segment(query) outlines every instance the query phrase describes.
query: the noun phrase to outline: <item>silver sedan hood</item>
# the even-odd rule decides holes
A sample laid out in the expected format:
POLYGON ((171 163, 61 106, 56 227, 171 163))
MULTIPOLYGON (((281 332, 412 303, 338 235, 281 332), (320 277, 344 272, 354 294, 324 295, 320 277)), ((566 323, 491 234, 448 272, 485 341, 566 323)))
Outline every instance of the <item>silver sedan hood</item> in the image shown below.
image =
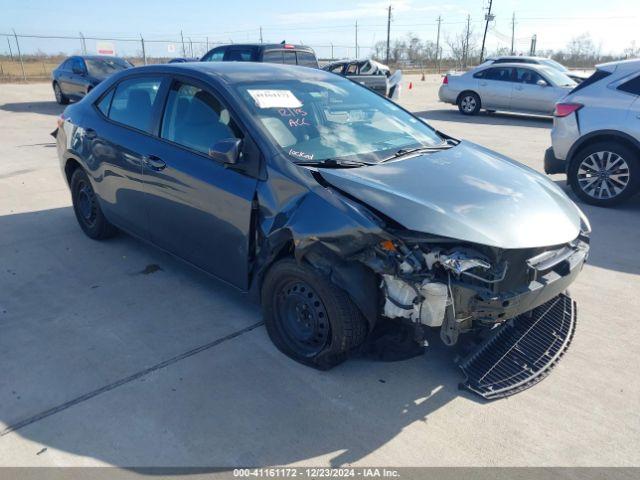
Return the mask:
POLYGON ((462 142, 449 150, 406 157, 379 165, 346 169, 321 169, 321 174, 328 182, 396 221, 407 229, 507 249, 541 247, 566 243, 576 238, 580 232, 581 212, 559 187, 542 175, 502 155, 470 142, 462 142))

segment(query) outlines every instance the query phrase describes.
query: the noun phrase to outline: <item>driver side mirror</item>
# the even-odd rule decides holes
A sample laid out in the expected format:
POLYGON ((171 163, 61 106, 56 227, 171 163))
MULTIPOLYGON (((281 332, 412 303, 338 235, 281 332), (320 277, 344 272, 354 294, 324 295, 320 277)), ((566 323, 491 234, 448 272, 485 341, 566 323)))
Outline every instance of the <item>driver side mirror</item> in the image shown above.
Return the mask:
POLYGON ((541 79, 539 79, 536 83, 537 85, 541 87, 545 87, 549 85, 548 84, 545 80, 541 79))
POLYGON ((241 153, 242 139, 229 138, 217 141, 214 145, 210 147, 208 153, 209 157, 220 162, 233 165, 238 163, 241 153))

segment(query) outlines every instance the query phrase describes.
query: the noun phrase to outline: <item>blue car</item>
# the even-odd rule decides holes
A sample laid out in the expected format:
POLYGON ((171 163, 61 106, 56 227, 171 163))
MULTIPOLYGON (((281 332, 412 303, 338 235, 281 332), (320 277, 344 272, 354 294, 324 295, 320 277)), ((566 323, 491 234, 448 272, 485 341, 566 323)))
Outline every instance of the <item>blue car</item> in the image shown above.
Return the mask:
POLYGON ((363 347, 378 326, 388 322, 409 328, 408 340, 423 351, 429 332, 437 332, 441 341, 450 346, 466 335, 498 335, 499 341, 481 343, 471 358, 461 364, 468 388, 489 399, 510 394, 541 380, 565 351, 573 334, 576 317, 574 302, 566 293, 588 257, 590 228, 587 218, 562 190, 544 176, 486 148, 445 135, 396 104, 343 77, 316 69, 254 62, 198 62, 148 66, 121 71, 92 89, 83 100, 67 108, 58 122, 57 150, 79 225, 87 236, 100 241, 125 231, 248 293, 261 302, 269 336, 280 350, 297 361, 321 369, 332 367, 363 347))

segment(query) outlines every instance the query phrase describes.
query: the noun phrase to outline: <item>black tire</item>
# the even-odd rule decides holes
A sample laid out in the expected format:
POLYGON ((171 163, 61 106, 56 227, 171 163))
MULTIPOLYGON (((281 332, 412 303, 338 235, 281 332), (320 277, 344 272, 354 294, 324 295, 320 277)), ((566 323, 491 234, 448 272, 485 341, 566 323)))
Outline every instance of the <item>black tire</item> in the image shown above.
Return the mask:
POLYGON ((117 229, 111 224, 106 219, 100 208, 99 203, 89 179, 84 170, 77 168, 72 175, 70 183, 73 207, 78 223, 86 235, 91 238, 96 240, 100 240, 112 237, 117 233, 117 229))
POLYGON ((481 101, 479 96, 475 92, 467 91, 461 93, 458 98, 457 102, 458 108, 461 113, 465 115, 475 115, 480 112, 481 106, 481 101))
POLYGON ((57 103, 61 105, 65 105, 69 103, 69 98, 63 94, 61 89, 58 83, 57 82, 53 82, 53 87, 55 98, 57 103))
POLYGON ((568 181, 574 193, 583 201, 590 204, 603 207, 609 207, 619 204, 637 192, 640 186, 640 155, 635 151, 620 143, 603 141, 592 144, 578 151, 573 157, 568 170, 568 181))
POLYGON ((367 324, 361 313, 345 292, 333 284, 307 264, 298 264, 294 259, 284 259, 275 263, 268 272, 262 285, 262 305, 267 332, 278 349, 286 355, 299 362, 319 369, 326 370, 344 361, 350 352, 364 342, 367 334, 367 324))

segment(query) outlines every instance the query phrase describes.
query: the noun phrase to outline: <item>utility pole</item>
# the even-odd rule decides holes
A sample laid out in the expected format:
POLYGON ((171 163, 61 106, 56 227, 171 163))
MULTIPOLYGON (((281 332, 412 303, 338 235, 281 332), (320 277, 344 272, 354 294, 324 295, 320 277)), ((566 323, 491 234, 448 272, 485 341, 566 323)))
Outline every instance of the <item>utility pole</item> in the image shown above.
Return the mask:
POLYGON ((357 59, 359 58, 358 47, 358 23, 356 19, 355 26, 355 58, 357 59))
POLYGON ((81 43, 81 50, 84 55, 86 55, 87 51, 86 50, 86 44, 84 36, 82 33, 83 32, 79 32, 81 43))
POLYGON ((469 52, 469 48, 470 26, 470 14, 468 14, 467 18, 466 35, 463 53, 463 68, 467 67, 469 52))
POLYGON ((147 61, 145 45, 144 39, 141 33, 140 35, 142 50, 142 52, 144 65, 147 65, 147 61))
POLYGON ((11 60, 12 61, 14 61, 14 59, 11 47, 9 36, 6 37, 9 49, 11 60))
POLYGON ((515 27, 515 12, 513 12, 512 19, 512 23, 511 42, 511 49, 510 54, 513 55, 514 55, 515 51, 514 52, 514 47, 515 27))
POLYGON ((435 57, 437 71, 439 74, 440 70, 440 30, 442 19, 440 15, 439 14, 437 21, 437 31, 436 52, 436 59, 435 57))
POLYGON ((334 46, 332 42, 331 43, 331 58, 333 61, 334 57, 334 46))
POLYGON ((484 58, 484 53, 486 37, 488 29, 489 22, 494 19, 494 15, 493 17, 491 13, 492 4, 492 0, 489 0, 488 12, 485 16, 486 24, 485 22, 485 27, 482 44, 480 58, 480 62, 481 64, 484 58))
POLYGON ((261 25, 259 30, 260 38, 260 42, 262 45, 263 41, 263 30, 261 25))
POLYGON ((182 51, 182 56, 183 58, 186 57, 186 52, 185 47, 183 33, 181 29, 180 33, 181 37, 182 51))
POLYGON ((536 50, 537 39, 537 35, 535 34, 533 34, 531 39, 530 54, 531 56, 535 56, 536 50))
POLYGON ((392 8, 391 3, 388 8, 388 12, 387 31, 386 54, 386 62, 387 66, 389 64, 390 52, 390 30, 391 16, 392 8))

